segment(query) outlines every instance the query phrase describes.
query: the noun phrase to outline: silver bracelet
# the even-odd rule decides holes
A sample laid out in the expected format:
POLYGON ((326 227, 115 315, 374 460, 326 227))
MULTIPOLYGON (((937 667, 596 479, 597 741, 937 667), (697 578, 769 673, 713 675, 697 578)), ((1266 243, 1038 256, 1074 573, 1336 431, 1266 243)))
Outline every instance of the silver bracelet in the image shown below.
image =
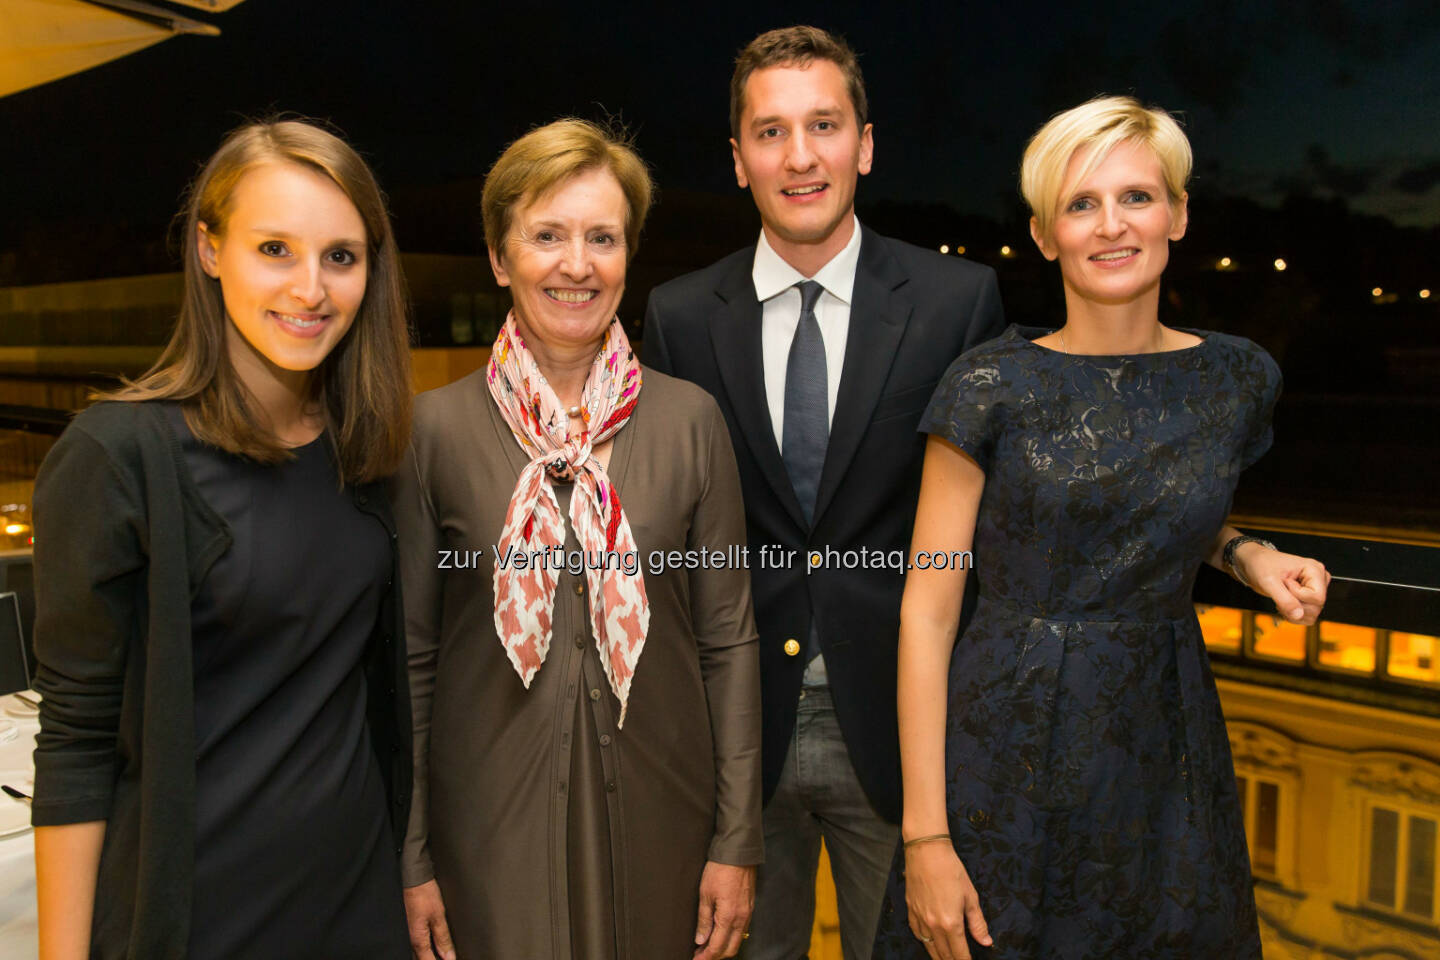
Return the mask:
POLYGON ((1250 588, 1251 584, 1235 563, 1235 550, 1247 543, 1255 543, 1272 550, 1278 550, 1275 544, 1262 538, 1246 535, 1241 535, 1230 539, 1224 546, 1222 554, 1222 563, 1243 586, 1250 588))

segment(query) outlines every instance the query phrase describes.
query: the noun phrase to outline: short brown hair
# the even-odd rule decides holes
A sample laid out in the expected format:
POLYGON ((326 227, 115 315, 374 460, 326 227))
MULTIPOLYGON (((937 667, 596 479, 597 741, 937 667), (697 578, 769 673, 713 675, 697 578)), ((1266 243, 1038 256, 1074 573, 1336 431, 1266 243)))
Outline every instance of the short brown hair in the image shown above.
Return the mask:
POLYGON ((528 132, 508 146, 488 172, 482 192, 482 218, 487 246, 500 256, 516 210, 536 200, 576 176, 593 169, 605 169, 615 176, 627 201, 625 232, 627 262, 638 248, 640 233, 651 204, 653 184, 646 166, 623 131, 581 119, 563 118, 528 132))
POLYGON ((863 79, 856 54, 843 39, 814 26, 798 25, 769 31, 756 37, 737 56, 730 86, 730 125, 732 137, 739 140, 745 88, 751 74, 757 70, 783 66, 805 67, 817 59, 833 62, 843 73, 858 122, 857 132, 863 132, 868 116, 868 104, 863 79))
POLYGON ((177 221, 182 222, 183 294, 176 331, 154 366, 142 378, 98 399, 131 401, 170 400, 179 402, 191 431, 203 442, 265 464, 290 459, 294 453, 258 420, 255 402, 232 366, 227 347, 227 317, 219 281, 204 272, 197 248, 197 231, 203 222, 211 235, 224 236, 236 186, 248 171, 266 163, 289 162, 317 172, 335 183, 353 203, 366 229, 367 288, 352 325, 309 378, 314 399, 321 405, 345 483, 378 481, 397 470, 408 442, 411 405, 408 300, 385 199, 370 168, 349 143, 311 121, 284 120, 246 124, 229 134, 192 183, 177 221))

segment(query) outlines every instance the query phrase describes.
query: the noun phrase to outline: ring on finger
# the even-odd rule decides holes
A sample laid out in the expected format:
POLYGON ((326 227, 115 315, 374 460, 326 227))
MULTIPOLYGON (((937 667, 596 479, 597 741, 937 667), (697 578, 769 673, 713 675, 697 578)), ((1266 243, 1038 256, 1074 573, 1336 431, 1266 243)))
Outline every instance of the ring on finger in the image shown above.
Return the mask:
POLYGON ((918 938, 920 942, 925 943, 929 943, 933 942, 934 938, 927 936, 919 936, 918 938))

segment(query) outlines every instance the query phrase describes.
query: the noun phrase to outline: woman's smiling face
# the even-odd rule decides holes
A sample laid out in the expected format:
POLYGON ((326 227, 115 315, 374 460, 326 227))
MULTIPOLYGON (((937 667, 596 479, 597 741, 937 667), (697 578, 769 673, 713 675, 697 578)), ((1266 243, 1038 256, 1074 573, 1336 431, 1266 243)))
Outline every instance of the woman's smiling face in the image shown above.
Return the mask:
POLYGON ((347 333, 363 301, 367 280, 366 230, 358 210, 339 186, 323 174, 296 163, 280 161, 260 164, 243 174, 231 193, 222 234, 215 234, 202 222, 197 239, 203 270, 219 281, 227 318, 227 343, 231 361, 243 379, 257 362, 295 373, 316 369, 347 333))
POLYGON ((1188 215, 1185 198, 1171 204, 1159 159, 1149 146, 1132 142, 1118 144, 1081 182, 1078 178, 1088 159, 1088 150, 1078 150, 1069 161, 1060 209, 1050 238, 1034 237, 1046 258, 1059 261, 1066 287, 1086 300, 1101 303, 1125 303, 1156 287, 1167 263, 1169 243, 1184 236, 1188 215))
POLYGON ((598 348, 611 321, 616 315, 626 279, 627 257, 625 231, 628 204, 617 178, 606 168, 587 169, 516 211, 502 249, 489 251, 497 283, 511 288, 517 324, 527 343, 535 339, 552 348, 593 344, 598 348))

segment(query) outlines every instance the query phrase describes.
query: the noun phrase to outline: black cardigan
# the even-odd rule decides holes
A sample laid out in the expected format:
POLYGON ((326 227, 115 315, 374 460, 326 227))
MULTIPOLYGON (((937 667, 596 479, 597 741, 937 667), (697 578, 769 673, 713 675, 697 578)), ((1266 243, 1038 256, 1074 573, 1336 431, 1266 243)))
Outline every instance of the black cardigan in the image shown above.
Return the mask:
MULTIPOLYGON (((213 563, 233 542, 228 527, 203 499, 188 472, 180 444, 158 403, 100 403, 79 415, 51 449, 38 474, 34 499, 37 689, 43 696, 35 757, 34 826, 46 826, 109 819, 114 785, 124 769, 139 770, 139 836, 120 837, 107 830, 101 863, 108 878, 97 895, 127 896, 133 912, 128 956, 182 960, 188 947, 194 856, 195 804, 195 738, 190 600, 213 563)), ((394 572, 394 525, 383 483, 353 487, 356 507, 377 517, 392 536, 392 574, 365 657, 369 728, 387 790, 395 849, 400 854, 408 818, 412 773, 411 728, 399 579, 394 572)))

